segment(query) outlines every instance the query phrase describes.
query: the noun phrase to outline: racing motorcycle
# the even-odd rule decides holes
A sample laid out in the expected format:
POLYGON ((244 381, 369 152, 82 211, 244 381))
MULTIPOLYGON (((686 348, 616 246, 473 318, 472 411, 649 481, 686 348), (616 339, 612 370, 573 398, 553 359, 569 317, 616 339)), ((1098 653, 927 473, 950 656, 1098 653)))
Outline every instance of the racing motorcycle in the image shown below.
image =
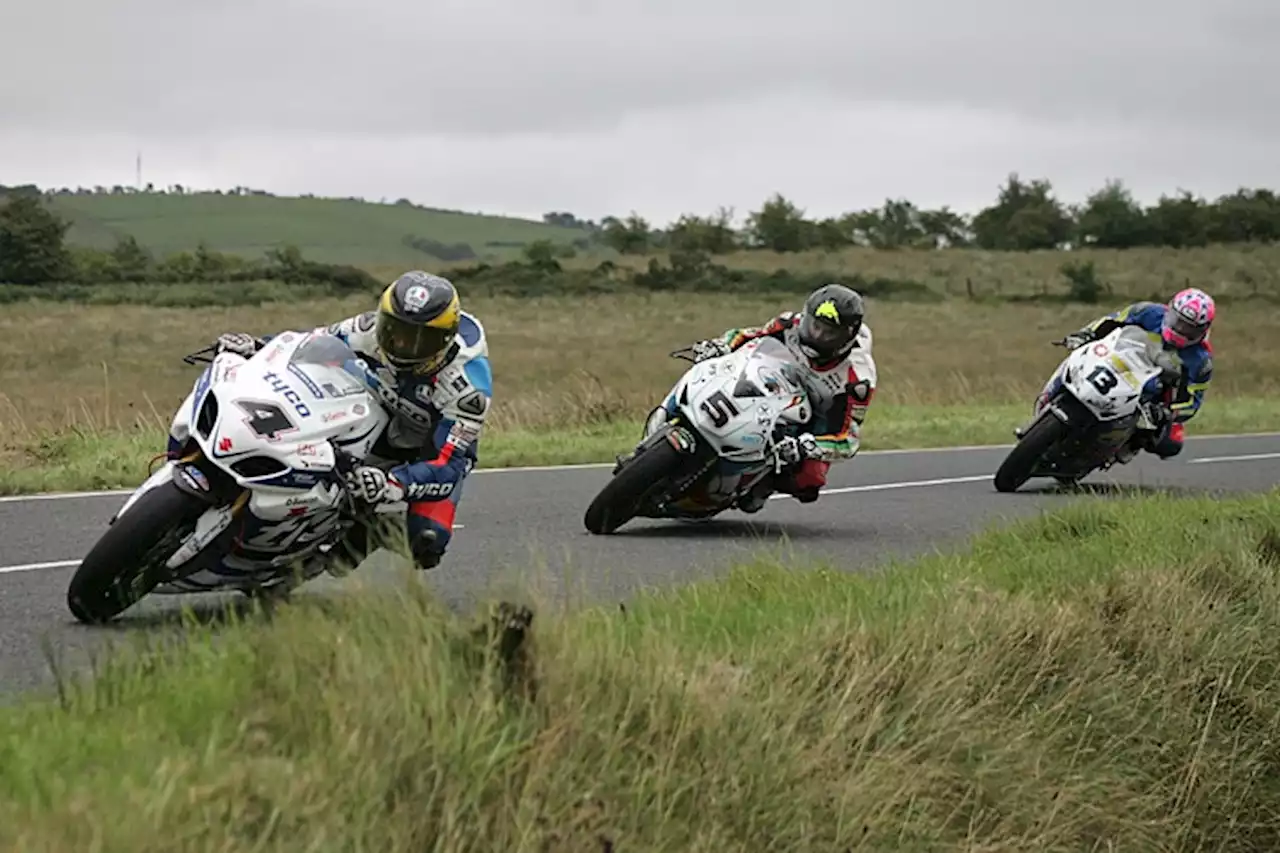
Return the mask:
POLYGON ((1018 440, 993 477, 999 492, 1014 492, 1031 477, 1052 477, 1064 485, 1073 485, 1095 470, 1107 470, 1118 462, 1117 455, 1137 430, 1154 431, 1160 429, 1162 401, 1180 379, 1181 367, 1149 332, 1135 326, 1122 326, 1100 339, 1075 349, 1061 362, 1046 389, 1047 397, 1030 423, 1015 431, 1018 440))
POLYGON ((669 355, 694 362, 647 418, 642 440, 632 453, 619 457, 611 478, 586 509, 583 525, 593 534, 610 534, 635 517, 690 520, 711 518, 729 508, 760 479, 779 470, 772 451, 775 443, 784 436, 797 434, 812 416, 812 404, 797 365, 786 346, 767 336, 747 344, 733 352, 696 362, 689 346, 669 355))
POLYGON ((185 356, 186 364, 208 363, 173 418, 172 431, 184 445, 131 494, 77 568, 67 590, 67 605, 77 619, 88 624, 108 621, 147 595, 237 591, 250 595, 286 591, 326 570, 338 575, 337 561, 309 560, 312 572, 300 579, 293 569, 307 557, 326 556, 351 524, 366 524, 371 537, 384 535, 386 518, 377 517, 403 504, 372 511, 349 496, 344 478, 370 451, 389 423, 389 415, 370 395, 358 357, 341 339, 325 333, 285 332, 248 359, 228 351, 211 358, 212 346, 185 356))

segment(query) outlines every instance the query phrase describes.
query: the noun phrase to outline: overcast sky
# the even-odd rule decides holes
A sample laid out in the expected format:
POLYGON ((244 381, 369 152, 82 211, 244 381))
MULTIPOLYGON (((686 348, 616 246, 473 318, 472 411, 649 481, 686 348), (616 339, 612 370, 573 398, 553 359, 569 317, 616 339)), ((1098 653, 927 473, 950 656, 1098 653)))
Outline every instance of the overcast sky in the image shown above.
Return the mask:
POLYGON ((1280 1, 1267 0, 730 0, 39 0, 0 8, 0 184, 79 185, 133 183, 135 151, 142 149, 144 181, 205 187, 247 185, 276 192, 412 199, 429 205, 535 216, 554 208, 592 217, 635 210, 657 222, 726 205, 744 213, 777 190, 817 216, 877 205, 889 196, 972 211, 990 202, 1008 172, 1050 177, 1066 200, 1078 200, 1109 177, 1121 177, 1144 200, 1181 186, 1211 196, 1242 186, 1280 186, 1280 1))

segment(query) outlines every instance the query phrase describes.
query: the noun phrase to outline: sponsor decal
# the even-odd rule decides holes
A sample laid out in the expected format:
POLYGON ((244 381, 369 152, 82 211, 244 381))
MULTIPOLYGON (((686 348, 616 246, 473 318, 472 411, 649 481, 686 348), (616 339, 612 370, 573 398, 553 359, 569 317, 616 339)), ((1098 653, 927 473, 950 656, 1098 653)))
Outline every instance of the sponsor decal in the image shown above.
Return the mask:
POLYGON ((453 483, 438 483, 417 484, 405 486, 405 497, 411 499, 442 498, 452 493, 454 487, 453 483))
POLYGON ((695 443, 692 435, 683 427, 678 427, 669 434, 669 440, 676 449, 682 452, 690 452, 693 448, 695 443))
POLYGON ((207 492, 210 488, 209 482, 205 475, 199 469, 192 467, 183 467, 178 469, 178 473, 191 488, 201 491, 207 492))
POLYGON ((302 418, 310 417, 311 413, 309 409, 298 394, 279 376, 273 372, 268 372, 261 377, 271 386, 273 391, 282 395, 302 418))
POLYGON ((487 409, 488 403, 488 399, 478 390, 470 393, 460 399, 457 403, 458 409, 465 413, 477 416, 483 415, 487 409))
POLYGON ((429 300, 429 292, 426 287, 419 285, 414 285, 407 290, 404 299, 405 306, 411 311, 416 311, 420 310, 426 306, 429 300))

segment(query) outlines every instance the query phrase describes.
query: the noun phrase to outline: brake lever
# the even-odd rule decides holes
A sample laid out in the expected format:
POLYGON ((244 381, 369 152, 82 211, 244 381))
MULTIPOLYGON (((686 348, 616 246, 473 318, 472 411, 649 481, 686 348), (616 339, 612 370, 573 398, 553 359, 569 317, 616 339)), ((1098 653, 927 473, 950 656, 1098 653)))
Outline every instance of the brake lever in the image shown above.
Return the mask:
POLYGON ((688 361, 691 363, 696 363, 696 358, 692 354, 692 346, 687 346, 669 352, 669 357, 675 358, 688 361))
POLYGON ((188 354, 183 357, 183 362, 189 365, 195 365, 201 363, 212 363, 213 357, 206 354, 216 351, 216 345, 210 345, 188 354))

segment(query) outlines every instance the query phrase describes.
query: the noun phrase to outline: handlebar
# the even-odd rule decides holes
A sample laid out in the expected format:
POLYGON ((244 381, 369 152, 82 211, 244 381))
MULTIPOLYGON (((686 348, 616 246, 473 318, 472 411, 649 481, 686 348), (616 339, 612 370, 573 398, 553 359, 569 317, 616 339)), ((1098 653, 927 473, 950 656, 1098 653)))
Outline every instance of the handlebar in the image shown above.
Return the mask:
POLYGON ((353 473, 358 467, 354 456, 342 448, 335 445, 333 449, 335 457, 334 471, 339 477, 344 479, 349 474, 353 473))
POLYGON ((685 360, 691 363, 696 363, 696 359, 692 354, 694 348, 690 345, 669 352, 669 357, 685 360))
POLYGON ((200 363, 212 363, 213 359, 213 354, 216 354, 217 344, 212 344, 201 349, 188 354, 182 358, 183 362, 189 365, 194 365, 200 363))

